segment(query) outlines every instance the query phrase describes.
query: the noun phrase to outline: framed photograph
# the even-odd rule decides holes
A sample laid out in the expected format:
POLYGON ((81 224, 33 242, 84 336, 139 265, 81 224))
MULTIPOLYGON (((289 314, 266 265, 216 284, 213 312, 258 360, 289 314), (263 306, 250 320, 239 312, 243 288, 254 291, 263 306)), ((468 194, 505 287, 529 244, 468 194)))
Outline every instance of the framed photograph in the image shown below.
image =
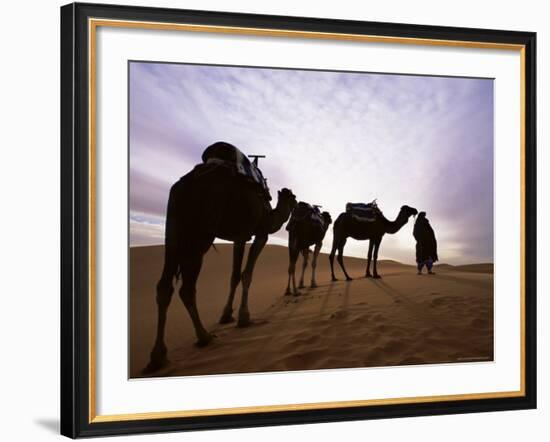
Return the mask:
POLYGON ((61 434, 71 437, 243 427, 536 408, 536 191, 535 88, 536 34, 523 32, 72 3, 61 8, 61 434))

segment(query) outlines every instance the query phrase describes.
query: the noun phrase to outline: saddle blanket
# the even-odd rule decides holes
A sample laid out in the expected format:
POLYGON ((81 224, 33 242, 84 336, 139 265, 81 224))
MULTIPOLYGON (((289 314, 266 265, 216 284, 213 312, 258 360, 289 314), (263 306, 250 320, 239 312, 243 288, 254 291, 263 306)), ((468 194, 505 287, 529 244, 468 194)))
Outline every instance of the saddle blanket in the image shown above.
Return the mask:
POLYGON ((374 222, 378 216, 381 212, 376 203, 374 201, 370 203, 346 203, 346 212, 351 213, 352 217, 359 221, 366 222, 374 222))
POLYGON ((314 223, 318 224, 322 227, 324 227, 325 220, 324 220, 318 207, 317 206, 313 206, 305 202, 299 201, 292 213, 286 229, 288 230, 293 224, 297 222, 302 221, 308 218, 314 223))
POLYGON ((258 184, 269 194, 269 191, 266 180, 263 175, 260 169, 254 164, 236 147, 228 143, 222 142, 218 142, 206 148, 202 155, 202 159, 205 164, 214 164, 234 167, 238 174, 258 184))

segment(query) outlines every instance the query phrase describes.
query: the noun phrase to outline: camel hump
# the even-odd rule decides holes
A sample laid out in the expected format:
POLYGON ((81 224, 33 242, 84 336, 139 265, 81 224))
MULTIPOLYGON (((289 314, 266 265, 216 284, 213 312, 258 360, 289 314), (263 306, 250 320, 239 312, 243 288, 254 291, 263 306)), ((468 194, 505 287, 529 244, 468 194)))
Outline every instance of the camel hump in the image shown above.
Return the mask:
POLYGON ((203 153, 201 158, 204 163, 214 160, 220 160, 229 162, 235 164, 239 164, 245 166, 250 164, 250 160, 235 146, 227 142, 219 141, 207 147, 203 153))

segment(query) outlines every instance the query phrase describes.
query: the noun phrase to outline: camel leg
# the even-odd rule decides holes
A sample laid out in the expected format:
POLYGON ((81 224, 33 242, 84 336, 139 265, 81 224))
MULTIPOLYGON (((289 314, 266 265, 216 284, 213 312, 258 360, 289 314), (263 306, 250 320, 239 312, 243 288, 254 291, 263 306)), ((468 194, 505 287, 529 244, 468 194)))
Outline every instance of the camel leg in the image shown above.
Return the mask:
POLYGON ((267 241, 267 234, 260 236, 256 234, 254 241, 251 246, 249 251, 245 268, 242 274, 242 294, 241 303, 239 311, 238 327, 244 327, 250 324, 250 316, 248 308, 248 293, 252 278, 254 268, 256 261, 267 241))
POLYGON ((290 286, 291 278, 291 274, 290 263, 289 265, 288 274, 287 287, 285 291, 285 295, 290 295, 292 294, 290 286))
POLYGON ((229 323, 235 321, 233 315, 233 305, 236 289, 241 279, 242 264, 245 247, 245 242, 235 242, 233 248, 233 268, 230 283, 230 291, 228 299, 219 322, 221 324, 229 323))
POLYGON ((335 275, 334 270, 334 258, 336 253, 337 247, 337 242, 335 238, 333 241, 333 245, 331 251, 329 255, 329 259, 331 271, 332 281, 336 281, 338 280, 335 275))
POLYGON ((294 247, 289 247, 289 256, 288 279, 287 287, 285 295, 289 295, 293 294, 297 295, 299 294, 296 287, 295 278, 295 270, 296 264, 299 254, 299 250, 294 247), (293 290, 291 290, 291 280, 293 285, 293 290))
POLYGON ((311 288, 316 288, 317 286, 315 275, 317 263, 317 260, 322 244, 321 242, 318 242, 315 246, 313 254, 312 263, 311 265, 312 267, 311 288))
POLYGON ((343 252, 345 244, 346 241, 343 241, 341 245, 338 248, 337 260, 344 273, 346 277, 346 280, 351 281, 352 279, 348 274, 345 268, 343 258, 343 252))
POLYGON ((377 267, 378 253, 382 239, 381 238, 376 241, 376 242, 374 246, 373 263, 373 278, 378 279, 382 278, 381 277, 378 273, 377 271, 377 267))
POLYGON ((164 340, 167 312, 167 310, 171 301, 174 288, 172 284, 174 276, 177 270, 177 257, 175 253, 171 253, 168 245, 166 248, 164 266, 162 275, 156 287, 156 298, 158 313, 156 340, 150 356, 150 361, 143 371, 145 373, 153 372, 161 368, 167 364, 168 360, 166 356, 167 350, 164 340))
POLYGON ((307 249, 302 250, 303 260, 302 271, 299 286, 300 289, 305 288, 304 281, 305 271, 307 267, 309 254, 309 248, 305 248, 307 249))
POLYGON ((302 294, 301 293, 298 289, 296 284, 295 271, 296 265, 299 255, 299 250, 296 250, 294 255, 292 259, 292 269, 291 273, 292 283, 292 292, 294 296, 298 296, 302 294))
POLYGON ((192 320, 197 338, 196 345, 200 347, 207 345, 215 336, 206 331, 200 319, 196 303, 196 284, 202 264, 203 253, 199 253, 198 255, 184 261, 182 265, 182 285, 180 289, 179 294, 192 320))
POLYGON ((373 240, 369 240, 369 246, 368 255, 366 272, 365 277, 370 278, 368 277, 372 277, 370 270, 371 263, 374 245, 374 241, 373 240))

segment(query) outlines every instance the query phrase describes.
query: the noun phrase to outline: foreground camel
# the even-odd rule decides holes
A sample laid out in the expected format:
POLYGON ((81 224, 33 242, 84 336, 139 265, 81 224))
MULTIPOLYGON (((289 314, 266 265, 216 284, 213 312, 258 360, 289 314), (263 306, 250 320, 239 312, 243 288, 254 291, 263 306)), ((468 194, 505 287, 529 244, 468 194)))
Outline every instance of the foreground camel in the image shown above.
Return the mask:
POLYGON ((296 262, 301 252, 303 256, 303 263, 300 281, 299 288, 304 288, 304 276, 307 265, 311 245, 315 245, 312 262, 311 288, 317 287, 315 275, 317 260, 327 230, 332 221, 329 212, 324 212, 320 213, 313 207, 304 202, 300 202, 296 207, 292 213, 291 219, 287 227, 289 234, 289 243, 288 241, 289 255, 288 282, 285 294, 290 295, 290 294, 299 295, 300 293, 296 286, 295 275, 296 262), (292 279, 293 290, 289 287, 292 279))
MULTIPOLYGON (((198 346, 205 346, 215 337, 202 326, 196 303, 196 283, 201 269, 203 257, 217 238, 234 242, 233 265, 229 296, 220 321, 224 323, 233 321, 233 301, 237 286, 242 280, 242 297, 239 311, 238 326, 243 327, 249 325, 248 295, 255 263, 265 244, 269 234, 278 231, 287 220, 296 203, 296 196, 286 187, 278 192, 277 206, 273 210, 266 196, 266 191, 256 184, 235 175, 235 168, 222 159, 222 165, 203 164, 198 166, 174 184, 170 190, 167 209, 165 233, 165 254, 162 275, 157 285, 158 322, 156 340, 145 372, 154 371, 167 364, 167 350, 164 339, 167 310, 172 298, 174 278, 182 277, 179 295, 190 315, 196 333, 198 346), (253 236, 254 240, 250 248, 245 269, 240 273, 246 244, 253 236)), ((242 158, 242 154, 233 146, 227 143, 217 143, 209 147, 210 151, 221 148, 222 152, 231 152, 234 148, 242 158)), ((203 161, 207 162, 204 153, 203 161)))
POLYGON ((358 240, 364 240, 369 239, 369 246, 367 266, 365 277, 381 278, 377 271, 377 265, 378 253, 383 236, 387 233, 393 234, 399 231, 408 221, 410 217, 418 213, 417 209, 405 205, 401 207, 398 215, 394 221, 389 221, 379 210, 374 220, 359 220, 349 211, 340 214, 334 224, 333 233, 333 243, 331 252, 329 257, 333 282, 337 280, 334 273, 334 268, 333 264, 336 251, 338 251, 337 259, 348 281, 353 279, 348 274, 344 266, 343 257, 343 251, 348 237, 358 240), (374 255, 373 274, 370 273, 370 265, 374 255))

